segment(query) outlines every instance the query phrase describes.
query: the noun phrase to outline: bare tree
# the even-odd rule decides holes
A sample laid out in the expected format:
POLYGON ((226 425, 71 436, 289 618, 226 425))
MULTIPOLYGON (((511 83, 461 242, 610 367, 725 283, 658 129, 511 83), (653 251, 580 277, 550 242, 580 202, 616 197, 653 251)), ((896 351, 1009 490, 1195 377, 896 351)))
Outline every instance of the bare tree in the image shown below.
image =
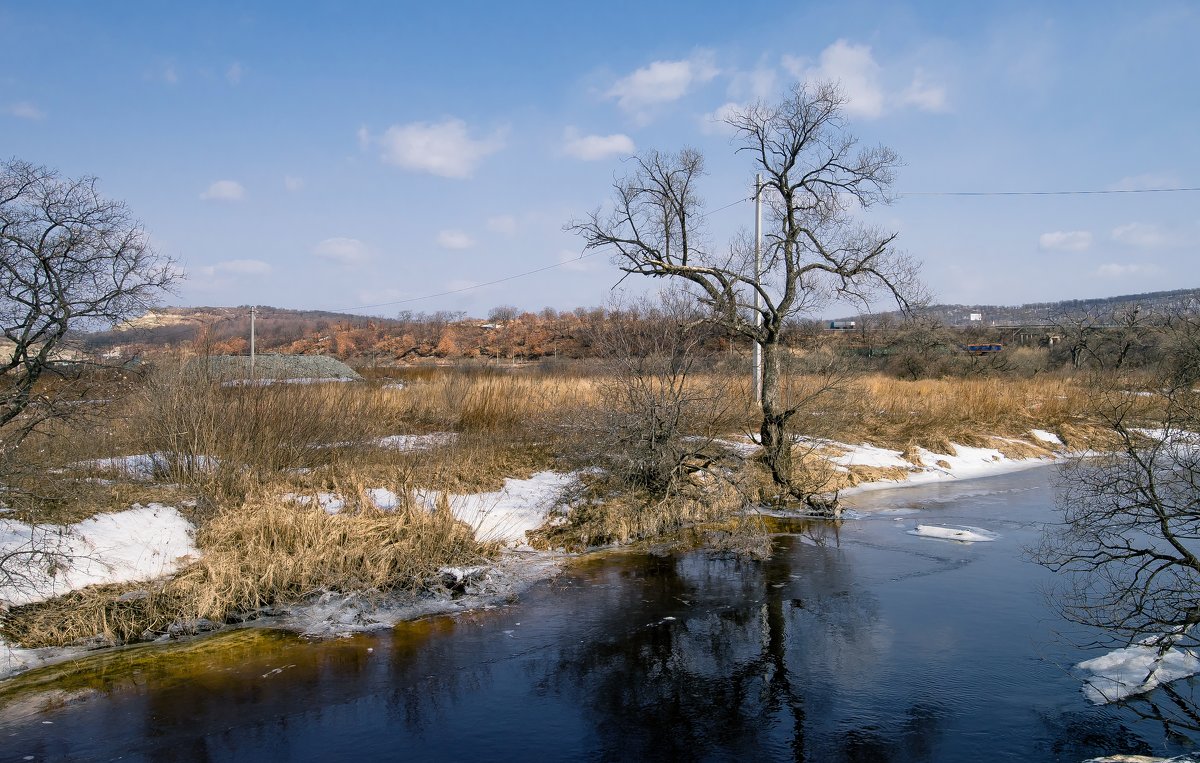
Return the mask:
POLYGON ((590 346, 603 358, 605 372, 597 377, 597 392, 604 403, 569 418, 568 427, 579 433, 570 448, 581 463, 603 466, 608 478, 624 486, 640 490, 655 500, 677 494, 690 475, 709 469, 713 463, 713 441, 731 404, 721 389, 697 379, 698 355, 706 335, 700 330, 696 306, 674 293, 663 293, 657 301, 615 302, 606 319, 586 329, 590 346))
POLYGON ((0 326, 7 344, 0 352, 0 431, 9 446, 46 418, 61 411, 50 398, 34 398, 35 385, 48 373, 54 373, 70 331, 84 330, 127 319, 146 309, 178 276, 171 262, 155 254, 143 229, 122 202, 104 199, 96 189, 96 178, 65 179, 53 170, 15 159, 0 162, 0 326))
MULTIPOLYGON (((1049 528, 1035 557, 1040 563, 1061 573, 1058 602, 1066 618, 1097 628, 1103 641, 1154 646, 1161 655, 1174 646, 1200 647, 1200 633, 1194 628, 1200 621, 1200 392, 1195 387, 1197 374, 1179 373, 1179 367, 1167 363, 1151 392, 1132 390, 1130 381, 1110 373, 1094 382, 1100 417, 1117 439, 1115 451, 1103 455, 1077 458, 1065 468, 1059 502, 1064 521, 1049 528)), ((1198 313, 1172 315, 1162 331, 1181 348, 1196 347, 1198 313)))
POLYGON ((633 174, 616 183, 612 213, 597 211, 567 227, 584 237, 587 249, 609 250, 626 273, 682 280, 709 311, 708 319, 763 346, 763 367, 760 435, 766 463, 785 500, 810 498, 792 479, 792 440, 786 428, 799 409, 786 399, 781 372, 784 337, 793 317, 810 313, 834 297, 866 302, 882 290, 907 308, 919 288, 916 265, 892 247, 896 236, 859 223, 853 213, 859 208, 885 201, 899 159, 888 147, 860 148, 841 117, 844 98, 833 84, 796 85, 787 99, 775 106, 755 105, 727 120, 736 132, 740 150, 749 153, 764 176, 764 193, 770 207, 762 272, 757 272, 748 246, 736 244, 723 253, 707 247, 703 234, 704 209, 696 187, 703 170, 703 156, 689 148, 674 154, 652 152, 635 157, 633 174), (755 323, 754 294, 761 296, 761 326, 755 323))

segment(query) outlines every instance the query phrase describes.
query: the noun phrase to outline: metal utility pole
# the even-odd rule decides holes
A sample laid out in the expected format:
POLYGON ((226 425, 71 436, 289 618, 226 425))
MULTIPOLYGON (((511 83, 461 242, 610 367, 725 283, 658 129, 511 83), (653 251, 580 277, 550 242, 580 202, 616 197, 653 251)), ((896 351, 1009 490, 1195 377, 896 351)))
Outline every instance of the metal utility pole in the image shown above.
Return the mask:
POLYGON ((255 321, 257 310, 257 306, 250 307, 250 379, 253 383, 255 376, 256 352, 255 345, 255 321))
MULTIPOLYGON (((754 201, 755 207, 754 256, 755 260, 754 281, 756 287, 754 295, 755 327, 762 327, 761 296, 757 288, 761 274, 761 194, 762 188, 761 173, 756 173, 754 201)), ((762 348, 761 343, 755 340, 753 350, 753 366, 755 403, 761 406, 763 389, 762 348)))

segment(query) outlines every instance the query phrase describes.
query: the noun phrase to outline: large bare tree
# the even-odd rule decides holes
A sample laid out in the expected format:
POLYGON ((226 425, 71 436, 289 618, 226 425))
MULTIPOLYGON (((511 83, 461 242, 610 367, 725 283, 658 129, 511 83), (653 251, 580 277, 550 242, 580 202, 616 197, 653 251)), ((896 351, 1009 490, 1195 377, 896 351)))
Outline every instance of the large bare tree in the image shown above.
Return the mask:
POLYGON ((696 186, 705 169, 702 155, 689 148, 676 153, 651 152, 635 157, 633 173, 616 183, 611 212, 599 211, 567 226, 585 238, 586 248, 611 251, 625 273, 682 280, 708 309, 710 320, 762 346, 763 363, 760 436, 766 462, 783 498, 813 501, 802 485, 792 480, 792 440, 787 427, 800 408, 800 401, 788 401, 782 376, 785 334, 795 317, 811 313, 835 298, 866 302, 883 292, 907 309, 920 290, 915 263, 893 247, 895 235, 862 223, 855 214, 862 208, 886 201, 899 159, 889 147, 860 147, 843 120, 844 99, 834 84, 795 85, 788 97, 776 105, 758 104, 728 118, 741 152, 747 153, 763 176, 763 191, 768 210, 761 271, 756 272, 752 249, 742 242, 720 250, 707 245, 703 227, 705 212, 696 186))
POLYGON ((60 410, 53 398, 34 394, 40 379, 55 372, 70 332, 105 326, 137 315, 174 282, 177 273, 171 262, 154 252, 140 223, 134 219, 123 202, 106 199, 98 193, 95 178, 66 179, 51 169, 15 159, 0 162, 0 330, 5 341, 0 350, 0 436, 9 446, 40 421, 60 410))

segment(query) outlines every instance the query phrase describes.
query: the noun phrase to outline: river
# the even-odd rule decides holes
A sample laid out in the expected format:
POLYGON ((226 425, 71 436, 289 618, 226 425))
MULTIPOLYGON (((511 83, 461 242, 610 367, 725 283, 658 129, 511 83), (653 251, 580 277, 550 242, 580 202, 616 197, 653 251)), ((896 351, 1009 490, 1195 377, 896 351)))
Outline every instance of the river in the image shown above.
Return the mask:
MULTIPOLYGON (((1072 664, 1097 654, 1074 644, 1087 635, 1063 622, 1041 591, 1053 576, 1024 557, 1044 522, 1053 520, 1054 469, 1042 468, 990 478, 861 494, 847 500, 856 517, 836 525, 798 523, 774 538, 774 553, 765 563, 714 556, 706 551, 623 550, 584 557, 506 606, 404 623, 389 631, 317 641, 267 628, 239 629, 181 644, 156 644, 104 653, 76 663, 40 669, 0 684, 0 757, 6 760, 544 760, 1073 761, 1116 752, 1178 754, 1189 742, 1152 718, 1154 703, 1096 707, 1084 700, 1072 664), (917 522, 975 526, 995 534, 995 541, 966 544, 910 535, 917 522)), ((1182 696, 1191 697, 1192 681, 1173 685, 1182 696)))

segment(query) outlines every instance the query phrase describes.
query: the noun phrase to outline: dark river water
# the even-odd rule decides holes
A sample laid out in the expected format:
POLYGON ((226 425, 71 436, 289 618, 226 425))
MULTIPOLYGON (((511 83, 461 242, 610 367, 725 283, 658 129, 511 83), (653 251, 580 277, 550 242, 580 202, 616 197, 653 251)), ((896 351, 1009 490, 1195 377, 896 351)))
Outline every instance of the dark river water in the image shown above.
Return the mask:
MULTIPOLYGON (((1023 557, 1053 513, 1053 469, 1038 469, 999 477, 859 495, 850 502, 865 518, 808 527, 776 536, 772 558, 762 563, 715 557, 703 550, 677 553, 621 552, 585 557, 504 607, 406 623, 388 631, 322 642, 266 629, 237 630, 188 643, 127 649, 34 672, 0 684, 0 758, 7 760, 535 760, 1077 761, 1113 752, 1180 753, 1188 741, 1154 718, 1156 703, 1095 707, 1085 700, 1071 665, 1095 654, 1072 644, 1081 634, 1061 622, 1040 591, 1052 576, 1023 557), (963 544, 909 535, 917 522, 973 525, 998 534, 994 542, 963 544)), ((1191 683, 1174 684, 1180 695, 1191 696, 1191 683)))

